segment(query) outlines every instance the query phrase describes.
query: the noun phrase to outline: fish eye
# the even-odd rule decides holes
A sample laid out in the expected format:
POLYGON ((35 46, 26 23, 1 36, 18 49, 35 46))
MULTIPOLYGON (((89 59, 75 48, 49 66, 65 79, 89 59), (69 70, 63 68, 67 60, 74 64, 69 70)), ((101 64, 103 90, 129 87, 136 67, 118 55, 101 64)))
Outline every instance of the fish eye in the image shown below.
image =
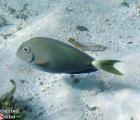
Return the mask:
POLYGON ((28 47, 23 47, 23 51, 27 52, 28 54, 30 52, 30 48, 28 47))

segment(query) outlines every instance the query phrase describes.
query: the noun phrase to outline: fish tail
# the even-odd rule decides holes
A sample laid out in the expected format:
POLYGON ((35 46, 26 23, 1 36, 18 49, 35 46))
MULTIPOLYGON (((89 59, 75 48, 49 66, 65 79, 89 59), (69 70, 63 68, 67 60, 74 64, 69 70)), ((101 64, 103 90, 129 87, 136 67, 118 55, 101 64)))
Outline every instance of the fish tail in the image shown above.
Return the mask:
POLYGON ((114 74, 119 75, 123 75, 121 72, 116 69, 113 65, 118 62, 122 62, 121 61, 115 60, 94 60, 92 63, 92 64, 96 69, 100 69, 114 74))

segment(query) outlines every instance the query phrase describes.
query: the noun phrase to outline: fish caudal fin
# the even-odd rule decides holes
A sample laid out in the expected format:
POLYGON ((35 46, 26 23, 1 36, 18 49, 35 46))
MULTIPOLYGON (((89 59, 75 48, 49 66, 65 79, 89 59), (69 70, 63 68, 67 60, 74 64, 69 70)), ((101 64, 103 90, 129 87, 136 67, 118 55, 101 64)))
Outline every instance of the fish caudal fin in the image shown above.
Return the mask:
POLYGON ((124 75, 116 69, 113 65, 118 62, 122 62, 121 61, 115 60, 94 60, 92 63, 92 64, 96 69, 100 69, 114 74, 119 75, 124 75))

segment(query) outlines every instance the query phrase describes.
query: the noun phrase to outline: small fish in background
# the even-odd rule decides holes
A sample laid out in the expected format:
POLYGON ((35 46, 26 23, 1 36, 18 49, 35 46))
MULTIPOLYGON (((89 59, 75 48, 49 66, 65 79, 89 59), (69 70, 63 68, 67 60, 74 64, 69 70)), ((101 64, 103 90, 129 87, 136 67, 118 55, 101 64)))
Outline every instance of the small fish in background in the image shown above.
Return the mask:
POLYGON ((112 66, 116 63, 121 61, 115 60, 96 60, 92 57, 78 49, 77 49, 74 47, 60 41, 49 38, 40 37, 36 37, 22 43, 17 51, 16 56, 21 59, 27 62, 39 67, 45 71, 47 72, 56 73, 78 74, 83 73, 88 73, 97 71, 99 69, 104 70, 111 73, 118 75, 122 75, 122 73, 120 72, 115 68, 112 66))
POLYGON ((82 50, 87 51, 97 51, 95 52, 99 51, 103 51, 107 49, 107 47, 103 45, 97 44, 95 44, 91 43, 93 44, 88 44, 86 45, 78 42, 72 38, 69 38, 68 41, 75 46, 82 50))

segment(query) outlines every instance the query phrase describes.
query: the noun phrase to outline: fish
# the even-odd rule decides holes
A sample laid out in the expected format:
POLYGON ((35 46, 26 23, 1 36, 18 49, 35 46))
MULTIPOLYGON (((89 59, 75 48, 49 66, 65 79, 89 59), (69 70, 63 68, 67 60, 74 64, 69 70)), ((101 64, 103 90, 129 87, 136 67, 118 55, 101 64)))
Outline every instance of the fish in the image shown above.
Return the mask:
POLYGON ((72 38, 69 38, 68 41, 75 46, 82 50, 87 51, 97 51, 95 52, 99 51, 103 51, 107 49, 107 47, 103 45, 97 44, 92 44, 94 43, 90 44, 83 44, 79 42, 72 38))
POLYGON ((113 65, 118 62, 122 62, 118 60, 96 60, 92 57, 80 50, 72 46, 65 43, 51 38, 39 37, 34 37, 22 43, 19 47, 16 53, 16 56, 20 59, 29 63, 46 72, 53 73, 57 73, 76 74, 89 73, 94 72, 98 70, 102 70, 118 75, 123 75, 121 72, 116 69, 113 65))

